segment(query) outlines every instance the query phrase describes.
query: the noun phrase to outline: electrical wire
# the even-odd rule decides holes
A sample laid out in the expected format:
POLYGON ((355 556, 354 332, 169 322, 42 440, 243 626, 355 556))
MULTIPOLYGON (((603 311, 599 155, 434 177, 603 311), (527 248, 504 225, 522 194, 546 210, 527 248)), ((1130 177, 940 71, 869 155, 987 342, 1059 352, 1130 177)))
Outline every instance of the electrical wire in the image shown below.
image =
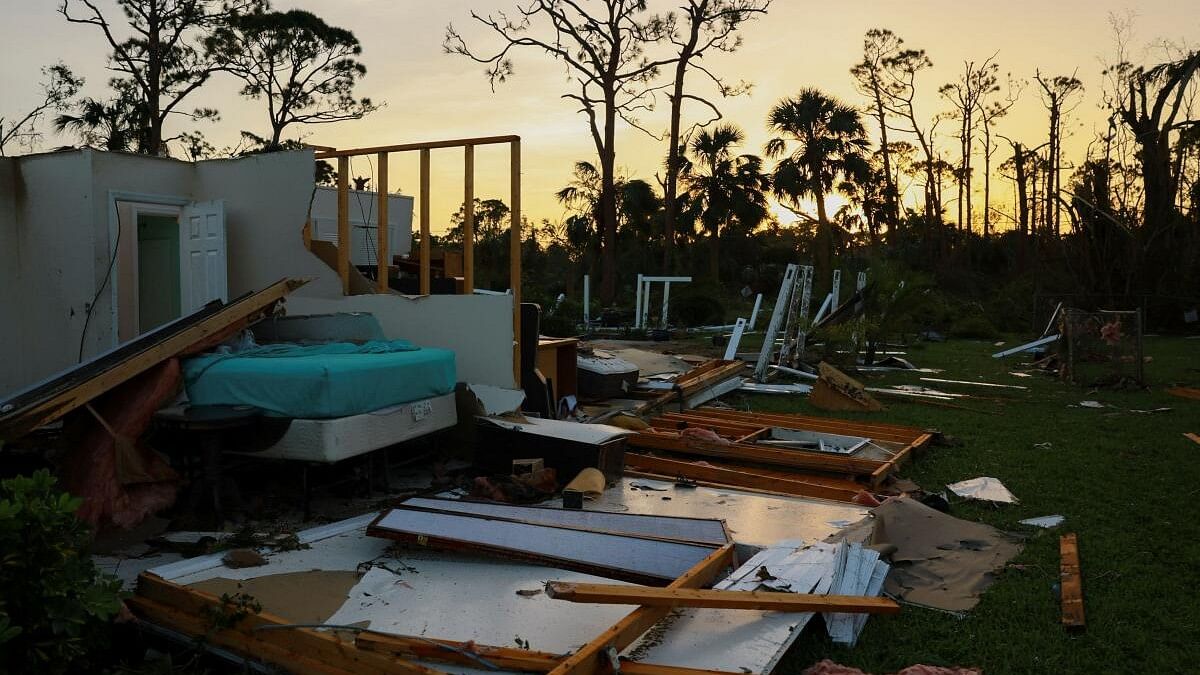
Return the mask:
MULTIPOLYGON (((77 362, 82 362, 84 349, 88 328, 98 300, 109 282, 118 257, 123 226, 121 220, 121 215, 119 205, 116 209, 117 223, 117 233, 112 253, 105 276, 87 308, 84 325, 82 330, 78 352, 77 362)), ((120 204, 124 200, 114 200, 114 205, 120 204)))

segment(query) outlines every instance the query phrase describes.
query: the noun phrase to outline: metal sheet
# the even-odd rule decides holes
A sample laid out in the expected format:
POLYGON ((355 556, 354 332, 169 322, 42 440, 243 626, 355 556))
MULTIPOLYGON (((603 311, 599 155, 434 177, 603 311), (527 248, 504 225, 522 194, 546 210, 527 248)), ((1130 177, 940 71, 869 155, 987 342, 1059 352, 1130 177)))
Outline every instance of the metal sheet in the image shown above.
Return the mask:
POLYGON ((457 550, 490 549, 501 555, 540 559, 566 568, 602 570, 616 578, 672 581, 712 553, 713 547, 527 524, 460 515, 397 508, 387 511, 367 532, 375 536, 395 537, 441 548, 457 550))
POLYGON ((406 499, 401 505, 407 507, 480 515, 552 526, 563 526, 616 534, 629 534, 721 545, 729 542, 723 522, 717 519, 704 519, 673 516, 647 515, 542 507, 472 502, 450 499, 417 498, 406 499))
MULTIPOLYGON (((814 615, 810 613, 789 613, 737 610, 685 609, 665 621, 666 631, 657 631, 632 647, 627 654, 647 663, 733 672, 766 673, 772 670, 814 615)), ((828 544, 803 545, 800 541, 767 549, 752 558, 715 588, 733 590, 753 590, 763 584, 756 573, 764 566, 776 579, 768 584, 794 592, 828 593, 831 586, 836 546, 828 544)))
MULTIPOLYGON (((867 516, 869 510, 861 506, 821 500, 758 494, 748 491, 703 487, 677 487, 674 483, 641 478, 624 477, 618 486, 607 490, 599 498, 586 502, 587 509, 640 514, 686 516, 696 518, 723 518, 732 537, 737 543, 760 547, 772 546, 780 541, 801 538, 812 540, 824 539, 840 530, 842 526, 831 523, 856 522, 867 516), (658 489, 634 489, 634 485, 658 489)), ((550 503, 561 507, 561 499, 550 503)))

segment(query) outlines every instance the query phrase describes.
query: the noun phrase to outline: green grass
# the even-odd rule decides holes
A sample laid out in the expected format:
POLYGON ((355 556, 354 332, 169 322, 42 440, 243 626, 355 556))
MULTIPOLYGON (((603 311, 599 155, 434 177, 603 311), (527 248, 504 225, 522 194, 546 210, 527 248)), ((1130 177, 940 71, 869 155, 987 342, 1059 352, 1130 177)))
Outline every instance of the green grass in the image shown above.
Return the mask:
MULTIPOLYGON (((971 400, 966 404, 1001 413, 996 416, 887 400, 889 411, 859 417, 941 430, 962 445, 928 447, 902 473, 930 491, 940 491, 946 483, 979 476, 998 477, 1020 500, 1020 504, 1000 507, 958 501, 953 504, 953 515, 1029 536, 1024 549, 965 618, 909 606, 897 617, 872 617, 855 649, 833 645, 818 630, 804 633, 778 671, 795 674, 824 657, 874 673, 892 672, 915 663, 981 667, 985 673, 1177 673, 1200 671, 1200 533, 1196 508, 1200 487, 1200 446, 1182 437, 1182 431, 1200 432, 1200 401, 1176 398, 1161 392, 1166 385, 1200 383, 1200 341, 1174 338, 1146 338, 1148 391, 1092 391, 1042 375, 1022 379, 1008 374, 1024 359, 992 360, 992 343, 960 341, 909 349, 907 357, 919 366, 945 369, 938 377, 1026 385, 1029 391, 939 386, 1003 400, 971 400), (1063 631, 1056 592, 1059 564, 1058 537, 1065 532, 1079 533, 1087 631, 1077 635, 1063 631), (1066 523, 1051 531, 1018 525, 1020 519, 1058 513, 1066 516, 1066 523), (1116 407, 1102 410, 1068 406, 1090 398, 1116 407), (1171 412, 1146 415, 1127 411, 1170 406, 1171 412)), ((802 400, 755 396, 747 401, 754 410, 782 410, 821 414, 802 400)), ((918 374, 904 373, 868 379, 869 385, 919 383, 918 374)))

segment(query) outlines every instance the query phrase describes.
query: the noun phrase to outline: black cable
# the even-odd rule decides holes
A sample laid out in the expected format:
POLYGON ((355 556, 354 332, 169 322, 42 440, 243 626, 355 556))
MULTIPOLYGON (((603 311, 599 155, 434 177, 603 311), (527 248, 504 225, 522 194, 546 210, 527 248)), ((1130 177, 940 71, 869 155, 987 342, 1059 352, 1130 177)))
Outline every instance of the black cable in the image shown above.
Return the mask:
POLYGON ((77 362, 82 362, 84 347, 88 328, 98 299, 108 284, 119 253, 119 248, 123 226, 122 225, 119 204, 123 200, 114 200, 114 206, 116 206, 117 224, 118 225, 116 239, 114 243, 112 255, 103 281, 88 305, 78 351, 77 362))

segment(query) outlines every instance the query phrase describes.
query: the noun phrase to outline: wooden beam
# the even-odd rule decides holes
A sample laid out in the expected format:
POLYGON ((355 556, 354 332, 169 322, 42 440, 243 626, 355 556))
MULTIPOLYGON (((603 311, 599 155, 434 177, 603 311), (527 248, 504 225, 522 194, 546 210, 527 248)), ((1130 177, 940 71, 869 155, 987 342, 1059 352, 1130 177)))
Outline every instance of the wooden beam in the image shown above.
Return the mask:
POLYGON ((388 152, 379 152, 377 160, 377 184, 376 188, 378 201, 377 212, 377 285, 378 293, 386 293, 390 291, 389 282, 391 260, 389 236, 389 209, 388 152))
MULTIPOLYGON (((464 642, 420 637, 398 636, 367 631, 359 633, 355 643, 358 648, 427 661, 444 662, 477 667, 482 666, 482 660, 501 669, 522 672, 547 673, 559 665, 566 657, 559 654, 532 650, 484 645, 473 642, 464 642)), ((716 671, 641 663, 622 658, 620 664, 621 671, 630 675, 734 675, 725 671, 716 671)))
POLYGON ((519 348, 521 338, 520 325, 520 308, 522 297, 521 289, 522 269, 522 238, 521 171, 521 150, 520 139, 510 142, 510 287, 513 299, 513 369, 516 388, 521 389, 520 355, 519 348))
MULTIPOLYGON (((571 655, 551 671, 551 675, 563 675, 581 673, 593 673, 602 668, 607 651, 610 647, 619 653, 628 647, 644 633, 669 614, 671 609, 664 607, 639 607, 571 655)), ((725 544, 670 584, 667 588, 696 588, 710 585, 722 571, 733 564, 733 544, 725 544)))
POLYGON ((475 242, 474 223, 474 145, 467 145, 464 149, 464 191, 463 250, 464 280, 464 294, 469 295, 473 294, 474 288, 474 246, 475 242))
POLYGON ((1060 552, 1061 560, 1060 587, 1062 618, 1063 625, 1069 630, 1083 630, 1085 626, 1085 621, 1082 582, 1077 536, 1074 532, 1060 536, 1060 552))
MULTIPOLYGON (((292 621, 266 612, 248 614, 233 626, 215 631, 181 630, 195 637, 205 637, 211 632, 223 634, 226 647, 251 658, 263 656, 270 650, 284 661, 272 660, 290 670, 288 660, 300 656, 345 672, 378 675, 393 673, 408 673, 412 675, 435 675, 440 672, 404 659, 384 654, 355 649, 331 633, 291 626, 292 621)), ((197 618, 204 624, 212 623, 209 617, 227 605, 214 595, 175 584, 150 573, 142 573, 138 578, 135 609, 139 606, 146 614, 141 617, 156 624, 171 618, 155 611, 156 605, 187 617, 197 618)))
POLYGON ((323 151, 315 153, 315 159, 327 159, 374 154, 382 152, 400 152, 481 145, 509 143, 520 140, 520 136, 514 135, 495 136, 412 143, 339 150, 323 151))
POLYGON ((341 156, 338 160, 337 199, 337 271, 341 282, 343 295, 350 295, 350 284, 349 273, 351 240, 349 222, 349 156, 341 156))
POLYGON ((431 292, 430 270, 431 264, 431 240, 430 171, 430 149, 421 149, 420 155, 420 261, 419 282, 420 294, 427 295, 431 292))
POLYGON ((1200 434, 1189 432, 1185 432, 1183 435, 1188 439, 1200 445, 1200 434))
POLYGON ((900 605, 889 598, 860 596, 821 595, 768 591, 736 591, 686 588, 660 588, 590 583, 552 582, 546 584, 547 595, 554 599, 580 603, 631 605, 672 608, 687 607, 795 612, 823 612, 885 614, 899 614, 900 605))
MULTIPOLYGON (((845 483, 847 487, 838 487, 805 480, 808 476, 801 474, 791 474, 788 478, 762 473, 755 469, 729 466, 717 466, 629 452, 625 456, 625 469, 657 474, 668 479, 682 478, 730 487, 758 490, 779 494, 825 499, 850 503, 862 488, 853 486, 851 481, 835 481, 845 483)), ((825 481, 830 480, 813 476, 817 480, 825 481)))
MULTIPOLYGON (((270 313, 277 302, 307 281, 283 279, 258 292, 234 300, 201 319, 155 342, 153 335, 159 332, 171 332, 171 323, 106 354, 100 356, 35 387, 16 394, 3 403, 14 407, 0 415, 0 439, 12 439, 61 417, 171 357, 187 354, 208 346, 210 342, 225 339, 231 331, 235 331, 270 313), (85 375, 76 372, 95 370, 85 375)), ((184 317, 178 322, 187 322, 189 317, 184 317)))

